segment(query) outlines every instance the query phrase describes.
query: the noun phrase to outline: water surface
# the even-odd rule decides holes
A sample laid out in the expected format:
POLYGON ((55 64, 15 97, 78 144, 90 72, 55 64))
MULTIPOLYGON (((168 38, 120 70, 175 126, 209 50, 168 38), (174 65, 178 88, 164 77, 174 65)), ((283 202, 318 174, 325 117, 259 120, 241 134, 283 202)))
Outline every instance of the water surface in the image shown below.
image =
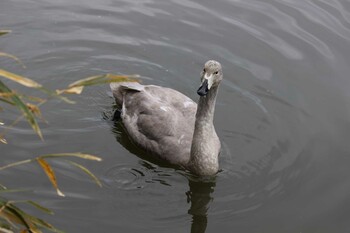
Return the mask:
MULTIPOLYGON (((70 232, 289 232, 349 232, 350 198, 350 143, 350 77, 350 3, 345 0, 242 0, 195 1, 185 0, 164 1, 146 0, 125 1, 10 0, 0 2, 0 28, 13 30, 11 34, 0 38, 0 50, 18 56, 26 66, 26 70, 7 58, 0 58, 0 67, 29 77, 53 89, 61 88, 78 79, 102 73, 129 74, 140 74, 144 83, 171 87, 197 100, 196 90, 199 84, 199 74, 205 61, 211 59, 219 60, 223 66, 224 76, 217 102, 215 124, 223 146, 220 160, 221 172, 211 182, 202 182, 183 172, 147 161, 139 150, 131 144, 119 124, 105 117, 113 111, 113 100, 107 85, 90 87, 81 96, 71 97, 79 103, 71 105, 54 100, 42 107, 47 123, 40 123, 46 140, 42 143, 24 121, 7 133, 8 145, 1 145, 2 164, 34 157, 41 154, 80 151, 98 155, 104 159, 101 163, 82 162, 102 180, 104 187, 99 189, 83 174, 60 162, 54 162, 59 184, 67 197, 59 199, 38 166, 28 165, 4 171, 1 182, 10 187, 30 188, 33 192, 15 194, 12 198, 36 200, 55 212, 55 216, 42 216, 60 229, 70 232)), ((1 120, 9 124, 17 116, 14 110, 1 111, 1 120)))

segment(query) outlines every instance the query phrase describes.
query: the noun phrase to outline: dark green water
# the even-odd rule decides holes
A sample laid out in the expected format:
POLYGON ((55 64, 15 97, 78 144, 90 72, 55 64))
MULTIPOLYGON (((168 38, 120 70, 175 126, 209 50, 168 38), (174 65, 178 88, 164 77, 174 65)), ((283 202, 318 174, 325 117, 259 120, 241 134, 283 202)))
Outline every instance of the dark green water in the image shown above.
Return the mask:
MULTIPOLYGON (((59 228, 69 232, 189 232, 291 233, 298 232, 308 233, 349 232, 350 200, 350 91, 350 2, 346 0, 234 0, 203 1, 103 0, 99 1, 85 0, 70 1, 64 0, 2 0, 0 4, 0 28, 13 30, 11 34, 0 38, 0 51, 17 55, 28 68, 24 69, 10 59, 0 58, 0 67, 29 77, 53 89, 61 88, 78 79, 102 73, 140 74, 144 83, 167 86, 179 90, 196 101, 200 72, 205 61, 213 58, 223 64, 224 80, 220 88, 215 118, 216 129, 223 145, 220 161, 222 170, 211 184, 189 179, 183 172, 163 167, 138 157, 139 151, 129 143, 120 126, 103 117, 112 111, 113 101, 107 85, 90 87, 81 96, 71 97, 79 103, 70 106, 55 99, 41 108, 48 123, 40 123, 46 140, 42 143, 24 121, 7 133, 8 146, 0 144, 1 164, 27 159, 41 154, 80 151, 98 155, 104 159, 101 163, 82 162, 102 180, 104 187, 99 189, 84 174, 60 162, 54 163, 60 186, 67 198, 57 197, 49 182, 37 165, 26 165, 1 172, 1 183, 14 188, 30 188, 35 192, 14 194, 11 198, 35 200, 55 211, 55 216, 41 216, 59 228)), ((0 119, 8 124, 17 116, 16 111, 0 112, 0 119)))

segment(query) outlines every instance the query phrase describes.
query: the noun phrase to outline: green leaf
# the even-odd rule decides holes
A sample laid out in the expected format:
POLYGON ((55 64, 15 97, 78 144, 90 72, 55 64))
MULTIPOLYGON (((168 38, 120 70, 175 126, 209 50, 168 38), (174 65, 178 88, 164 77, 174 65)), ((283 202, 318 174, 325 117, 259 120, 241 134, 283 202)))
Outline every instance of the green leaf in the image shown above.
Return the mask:
POLYGON ((0 101, 3 102, 4 102, 11 105, 15 105, 15 103, 11 101, 4 98, 1 98, 0 96, 0 101))
MULTIPOLYGON (((63 233, 63 232, 52 226, 52 225, 41 219, 31 215, 23 211, 15 205, 14 205, 12 201, 8 201, 0 200, 0 218, 4 219, 15 228, 14 223, 20 224, 21 225, 25 227, 25 228, 28 232, 37 233, 41 233, 41 231, 37 228, 44 228, 53 232, 59 233, 63 233)), ((46 208, 34 202, 30 201, 19 201, 15 203, 21 203, 21 202, 29 204, 47 213, 51 214, 52 212, 46 208)))
POLYGON ((11 32, 11 30, 0 30, 0 36, 5 35, 11 32))
MULTIPOLYGON (((35 202, 28 200, 26 201, 22 201, 25 203, 29 204, 42 211, 48 214, 52 215, 53 213, 51 210, 45 207, 44 207, 41 205, 35 202)), ((18 203, 17 201, 16 203, 18 203)))
POLYGON ((14 94, 10 96, 10 98, 17 107, 18 108, 21 110, 27 119, 27 120, 33 129, 39 136, 43 141, 43 137, 41 131, 37 122, 34 115, 27 106, 21 99, 18 95, 12 92, 10 88, 8 88, 1 80, 0 82, 0 92, 5 93, 12 93, 14 94))
POLYGON ((33 161, 32 159, 26 159, 28 160, 24 160, 20 161, 5 165, 5 166, 0 167, 0 171, 8 168, 24 164, 29 163, 33 161))
POLYGON ((20 209, 14 205, 11 204, 11 208, 14 210, 26 221, 27 225, 25 225, 26 229, 30 232, 37 233, 41 233, 41 231, 37 228, 40 227, 44 227, 50 230, 55 232, 59 232, 58 230, 54 228, 49 224, 42 220, 29 214, 28 214, 20 209))
POLYGON ((28 215, 27 218, 31 221, 36 224, 36 226, 43 228, 44 228, 53 232, 59 233, 63 233, 64 232, 60 230, 52 226, 52 225, 45 221, 39 218, 33 217, 35 216, 28 215))
POLYGON ((17 210, 19 209, 17 208, 13 205, 6 203, 4 206, 4 210, 1 212, 0 213, 6 215, 4 216, 12 222, 16 222, 19 223, 24 226, 28 229, 31 229, 31 227, 29 223, 28 223, 26 219, 21 213, 22 212, 17 210))
POLYGON ((30 230, 34 232, 42 232, 37 229, 39 227, 41 227, 47 229, 53 232, 62 233, 64 233, 63 232, 57 229, 50 224, 45 221, 41 219, 31 215, 25 212, 13 205, 13 206, 27 221, 31 226, 30 230), (34 230, 36 231, 33 231, 34 230))
POLYGON ((98 178, 90 171, 85 167, 79 164, 72 161, 64 160, 68 163, 80 169, 85 173, 91 177, 95 182, 98 186, 102 187, 102 184, 98 178))
POLYGON ((3 193, 11 193, 22 192, 26 192, 31 190, 21 189, 2 189, 1 191, 0 189, 0 194, 3 193))
POLYGON ((22 160, 17 162, 11 163, 0 167, 0 171, 5 169, 17 166, 35 161, 35 160, 47 158, 51 158, 70 157, 77 157, 83 159, 91 160, 96 161, 101 161, 103 160, 99 157, 93 155, 80 153, 79 152, 77 153, 65 153, 49 154, 38 156, 37 158, 33 159, 22 160))
POLYGON ((62 157, 77 157, 83 159, 98 161, 102 161, 103 160, 99 157, 93 155, 80 153, 59 153, 55 154, 48 154, 40 156, 38 157, 45 158, 62 157))

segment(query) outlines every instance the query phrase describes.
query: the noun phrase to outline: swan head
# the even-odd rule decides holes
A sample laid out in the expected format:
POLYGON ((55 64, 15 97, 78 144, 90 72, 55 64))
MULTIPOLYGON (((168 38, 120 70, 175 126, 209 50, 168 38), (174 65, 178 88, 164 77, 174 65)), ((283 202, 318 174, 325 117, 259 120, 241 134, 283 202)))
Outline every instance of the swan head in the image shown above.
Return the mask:
POLYGON ((205 63, 202 73, 201 71, 201 85, 197 91, 197 95, 203 96, 207 95, 210 90, 214 87, 217 87, 221 81, 223 77, 221 64, 219 62, 212 60, 210 60, 205 63))

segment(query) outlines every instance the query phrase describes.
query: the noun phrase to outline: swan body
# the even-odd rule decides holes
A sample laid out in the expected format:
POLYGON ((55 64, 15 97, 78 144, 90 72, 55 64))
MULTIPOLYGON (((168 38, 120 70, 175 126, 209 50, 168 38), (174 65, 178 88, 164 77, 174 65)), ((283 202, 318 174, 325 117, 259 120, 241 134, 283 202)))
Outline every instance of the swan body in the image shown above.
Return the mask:
POLYGON ((171 164, 180 166, 188 170, 197 175, 206 176, 217 174, 219 168, 218 157, 221 145, 213 124, 214 112, 217 92, 219 84, 222 79, 222 71, 220 63, 211 60, 206 62, 201 77, 201 85, 197 92, 200 96, 198 105, 188 97, 173 89, 152 85, 142 85, 136 82, 111 83, 111 88, 117 104, 121 109, 121 120, 129 136, 134 143, 145 150, 152 155, 171 164))

